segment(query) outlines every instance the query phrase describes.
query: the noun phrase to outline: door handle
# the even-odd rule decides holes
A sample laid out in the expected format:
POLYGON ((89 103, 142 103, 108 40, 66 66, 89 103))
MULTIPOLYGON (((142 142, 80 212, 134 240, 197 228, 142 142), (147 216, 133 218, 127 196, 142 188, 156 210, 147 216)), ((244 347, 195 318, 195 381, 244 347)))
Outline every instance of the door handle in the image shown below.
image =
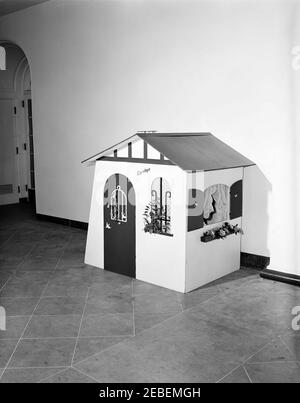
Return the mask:
POLYGON ((109 230, 111 229, 111 228, 110 224, 107 222, 106 221, 105 228, 109 230))

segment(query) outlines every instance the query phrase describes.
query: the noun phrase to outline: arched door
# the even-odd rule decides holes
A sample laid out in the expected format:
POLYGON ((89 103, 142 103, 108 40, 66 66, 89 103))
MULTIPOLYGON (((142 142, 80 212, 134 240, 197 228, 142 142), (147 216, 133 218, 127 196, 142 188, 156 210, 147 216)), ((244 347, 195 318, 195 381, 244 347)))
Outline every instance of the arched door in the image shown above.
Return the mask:
POLYGON ((104 220, 104 269, 117 273, 135 278, 136 273, 135 260, 135 248, 136 243, 135 228, 135 192, 132 184, 126 176, 117 173, 109 177, 105 184, 104 193, 104 210, 103 214, 104 220))

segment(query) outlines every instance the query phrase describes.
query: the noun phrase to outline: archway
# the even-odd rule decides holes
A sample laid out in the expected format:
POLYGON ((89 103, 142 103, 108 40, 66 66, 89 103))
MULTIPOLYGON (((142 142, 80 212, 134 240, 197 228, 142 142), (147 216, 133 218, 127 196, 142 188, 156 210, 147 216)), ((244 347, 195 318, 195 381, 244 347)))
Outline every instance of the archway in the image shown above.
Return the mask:
POLYGON ((136 274, 135 250, 136 246, 136 231, 135 224, 136 220, 135 211, 135 193, 134 188, 130 180, 125 176, 118 172, 107 179, 104 190, 103 216, 104 222, 104 269, 120 274, 129 276, 135 278, 136 274))
POLYGON ((11 204, 30 200, 35 206, 35 186, 33 132, 32 115, 31 80, 31 76, 29 64, 26 56, 21 48, 16 44, 9 42, 0 41, 0 45, 5 48, 6 58, 6 69, 0 71, 0 205, 11 204))

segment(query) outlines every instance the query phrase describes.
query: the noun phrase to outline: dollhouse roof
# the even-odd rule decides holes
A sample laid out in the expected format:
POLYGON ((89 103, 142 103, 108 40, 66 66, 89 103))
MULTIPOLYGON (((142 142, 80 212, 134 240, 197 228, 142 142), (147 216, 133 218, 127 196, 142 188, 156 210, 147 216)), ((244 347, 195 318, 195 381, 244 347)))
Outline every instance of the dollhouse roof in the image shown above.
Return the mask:
POLYGON ((220 140, 210 133, 156 133, 138 132, 133 136, 91 157, 83 162, 94 161, 103 158, 113 150, 123 147, 126 143, 134 141, 137 138, 144 140, 145 143, 151 146, 174 164, 186 171, 203 171, 216 170, 239 167, 243 167, 255 165, 253 162, 220 140))

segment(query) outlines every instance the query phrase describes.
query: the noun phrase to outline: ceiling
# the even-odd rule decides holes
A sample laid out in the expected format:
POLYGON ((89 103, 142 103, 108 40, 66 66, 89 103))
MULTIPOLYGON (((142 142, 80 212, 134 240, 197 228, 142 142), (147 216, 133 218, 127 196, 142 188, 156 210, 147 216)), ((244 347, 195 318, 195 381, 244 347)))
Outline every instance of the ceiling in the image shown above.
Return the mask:
POLYGON ((24 9, 50 0, 0 0, 0 16, 1 16, 12 13, 16 11, 24 9))

